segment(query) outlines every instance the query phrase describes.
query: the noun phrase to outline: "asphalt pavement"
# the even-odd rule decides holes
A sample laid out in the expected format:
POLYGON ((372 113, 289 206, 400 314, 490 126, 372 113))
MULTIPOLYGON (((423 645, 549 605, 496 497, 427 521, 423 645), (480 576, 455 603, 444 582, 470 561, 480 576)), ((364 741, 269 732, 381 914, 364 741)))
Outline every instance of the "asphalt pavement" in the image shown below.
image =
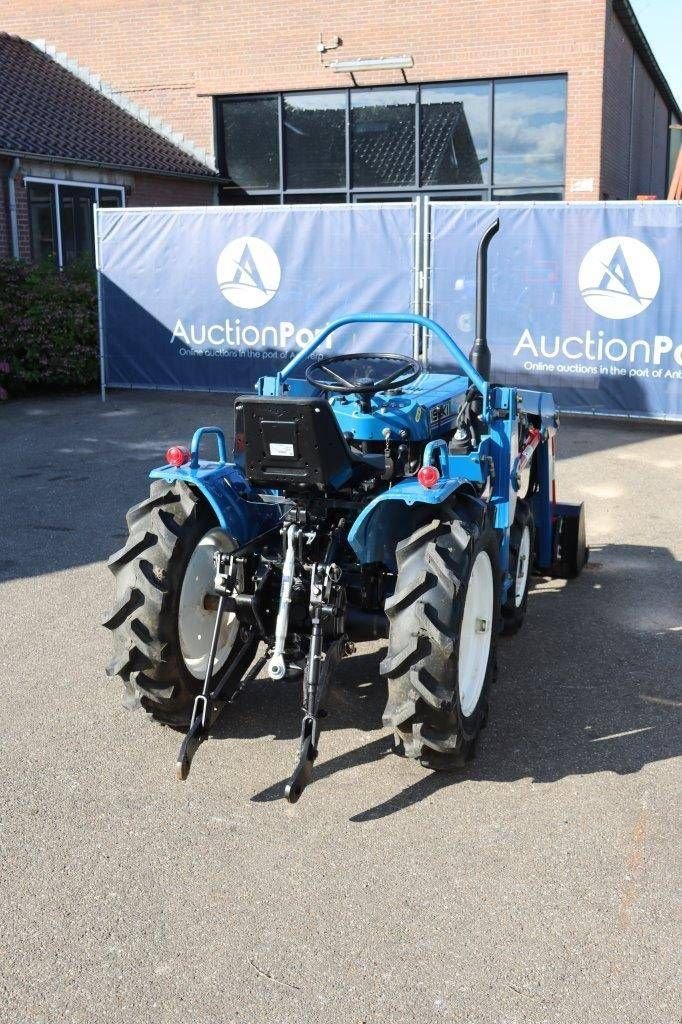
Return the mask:
POLYGON ((111 636, 98 624, 113 595, 105 558, 124 542, 124 511, 147 493, 146 475, 171 442, 186 442, 199 423, 231 424, 229 397, 116 393, 103 405, 96 396, 17 401, 0 405, 0 1021, 4 1024, 388 1024, 454 1022, 460 1024, 672 1024, 680 1021, 679 957, 680 685, 682 674, 682 434, 662 425, 565 420, 559 433, 559 494, 568 500, 585 499, 592 556, 588 568, 576 582, 536 580, 524 631, 501 644, 499 680, 476 762, 463 774, 434 775, 394 755, 380 716, 386 695, 377 671, 383 644, 366 644, 342 667, 332 696, 314 782, 294 808, 280 799, 282 785, 293 767, 299 724, 296 689, 261 679, 247 688, 198 755, 187 783, 174 780, 179 735, 121 707, 119 684, 104 677, 111 636))

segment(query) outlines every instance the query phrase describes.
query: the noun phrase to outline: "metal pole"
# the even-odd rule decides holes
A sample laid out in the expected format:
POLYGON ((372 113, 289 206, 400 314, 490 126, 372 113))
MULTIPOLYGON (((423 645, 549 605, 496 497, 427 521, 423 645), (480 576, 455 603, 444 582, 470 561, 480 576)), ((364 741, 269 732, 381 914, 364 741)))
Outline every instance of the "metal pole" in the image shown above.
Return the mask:
POLYGON ((104 330, 101 281, 100 256, 98 226, 98 206, 95 202, 93 209, 95 252, 96 279, 97 287, 98 323, 99 345, 100 379, 100 394, 102 403, 106 401, 105 363, 104 352, 104 330))
MULTIPOLYGON (((413 291, 412 312, 417 314, 421 313, 421 245, 422 221, 422 198, 418 196, 413 201, 415 212, 413 248, 413 291)), ((413 358, 421 359, 421 326, 413 324, 413 358)))
POLYGON ((18 157, 15 157, 7 177, 7 187, 10 225, 12 259, 16 260, 20 259, 19 233, 16 200, 16 186, 15 179, 21 168, 21 162, 18 157))
POLYGON ((61 214, 59 200, 59 187, 56 181, 53 186, 53 190, 57 243, 57 260, 58 268, 61 272, 64 266, 64 262, 63 243, 61 225, 61 214))
MULTIPOLYGON (((421 286, 421 307, 418 312, 425 317, 429 317, 431 308, 431 210, 431 199, 426 195, 423 200, 422 233, 421 286)), ((422 330, 422 360, 428 365, 430 336, 427 329, 422 330)))

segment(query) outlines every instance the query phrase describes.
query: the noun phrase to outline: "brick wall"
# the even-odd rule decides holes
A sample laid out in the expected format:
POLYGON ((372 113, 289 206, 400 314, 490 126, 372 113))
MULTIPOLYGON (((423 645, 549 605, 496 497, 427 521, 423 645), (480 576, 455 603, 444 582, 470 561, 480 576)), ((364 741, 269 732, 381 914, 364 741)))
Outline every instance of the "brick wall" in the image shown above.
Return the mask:
POLYGON ((212 205, 214 200, 214 185, 207 183, 156 176, 135 175, 132 188, 126 190, 126 206, 173 206, 212 205))
MULTIPOLYGON (((174 0, 4 0, 2 29, 30 38, 44 38, 210 152, 214 148, 212 95, 352 85, 350 77, 325 69, 315 47, 320 38, 342 37, 343 46, 326 54, 324 60, 411 53, 416 65, 406 73, 413 82, 566 72, 568 76, 566 195, 568 199, 624 198, 642 191, 663 194, 664 114, 647 72, 639 65, 630 163, 632 45, 607 0, 414 0, 410 4, 393 0, 334 0, 242 0, 238 7, 216 0, 179 3, 174 0)), ((400 71, 358 74, 360 86, 402 82, 400 71)))
MULTIPOLYGON (((362 2, 358 0, 299 0, 243 0, 237 7, 220 0, 195 0, 191 3, 160 0, 144 4, 136 0, 4 0, 3 29, 30 38, 44 38, 200 145, 213 150, 213 116, 211 94, 303 88, 325 88, 352 85, 350 76, 335 74, 323 66, 315 47, 320 38, 342 37, 343 47, 327 54, 325 60, 411 53, 416 65, 406 73, 411 82, 567 72, 568 76, 567 197, 598 197, 602 110, 603 56, 606 0, 427 0, 362 2), (578 195, 571 192, 573 182, 593 183, 578 195)), ((400 71, 358 74, 361 86, 402 82, 400 71)))

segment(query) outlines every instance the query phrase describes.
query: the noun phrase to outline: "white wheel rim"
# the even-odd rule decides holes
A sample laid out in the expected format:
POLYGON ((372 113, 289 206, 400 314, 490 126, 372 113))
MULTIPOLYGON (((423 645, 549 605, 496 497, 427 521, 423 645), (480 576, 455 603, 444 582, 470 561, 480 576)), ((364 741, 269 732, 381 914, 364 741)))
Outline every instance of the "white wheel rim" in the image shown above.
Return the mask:
MULTIPOLYGON (((207 666, 211 642, 217 611, 203 606, 206 594, 215 594, 214 586, 215 570, 213 555, 217 550, 230 551, 236 547, 235 541, 221 529, 213 528, 202 537, 192 554, 187 566, 180 593, 178 616, 178 631, 181 654, 188 670, 195 678, 204 680, 207 666)), ((219 671, 225 664, 234 645, 239 624, 234 613, 224 614, 215 657, 214 671, 219 671)))
POLYGON ((477 706, 484 683, 488 664, 492 634, 494 606, 494 579, 490 558, 486 551, 480 551, 475 559, 469 579, 461 624, 458 665, 458 683, 460 707, 464 716, 469 717, 477 706))
POLYGON ((517 557, 516 567, 514 596, 515 600, 515 606, 518 608, 522 604, 526 588, 530 566, 530 529, 527 523, 523 529, 517 557))

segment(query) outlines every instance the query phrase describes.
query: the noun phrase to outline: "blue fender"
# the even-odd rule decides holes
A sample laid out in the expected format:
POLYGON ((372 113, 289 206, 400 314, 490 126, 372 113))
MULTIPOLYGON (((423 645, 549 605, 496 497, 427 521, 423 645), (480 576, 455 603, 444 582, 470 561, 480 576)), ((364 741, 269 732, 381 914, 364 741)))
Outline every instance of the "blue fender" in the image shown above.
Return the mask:
POLYGON ((389 566, 395 566, 395 548, 397 543, 411 532, 414 527, 414 506, 432 506, 435 513, 454 494, 464 486, 470 486, 470 481, 463 477, 448 477, 441 478, 436 485, 429 489, 425 488, 414 478, 405 479, 373 499, 363 510, 353 524, 348 537, 349 543, 361 563, 380 561, 389 566))
POLYGON ((389 566, 395 566, 395 545, 414 530, 414 506, 432 506, 435 512, 446 503, 451 496, 464 487, 470 488, 473 480, 485 481, 485 471, 479 453, 464 458, 450 455, 445 440, 435 438, 424 447, 422 466, 436 465, 441 475, 436 484, 429 488, 423 486, 415 476, 404 479, 373 499, 355 520, 348 536, 349 543, 361 563, 380 561, 389 566), (456 471, 465 469, 466 475, 456 471))
POLYGON ((197 490, 211 506, 221 527, 240 544, 245 544, 280 519, 279 506, 265 504, 259 500, 259 493, 248 484, 238 467, 230 463, 201 462, 196 469, 186 466, 161 466, 150 473, 150 480, 165 480, 170 483, 180 480, 197 490))
POLYGON ((251 487, 238 466, 226 461, 226 447, 223 431, 217 427, 202 427, 197 430, 192 438, 190 461, 179 468, 167 465, 151 470, 150 479, 161 479, 171 483, 183 481, 201 494, 213 509, 220 526, 241 544, 246 542, 276 524, 282 514, 279 505, 262 502, 260 493, 251 487), (199 460, 199 446, 204 435, 216 435, 219 461, 199 460))
POLYGON ((151 470, 150 479, 162 479, 170 483, 182 480, 202 495, 213 509, 220 526, 241 544, 246 542, 274 525, 280 517, 279 506, 262 502, 258 492, 249 486, 238 467, 231 463, 215 463, 201 461, 195 469, 188 465, 177 468, 166 466, 151 470))

